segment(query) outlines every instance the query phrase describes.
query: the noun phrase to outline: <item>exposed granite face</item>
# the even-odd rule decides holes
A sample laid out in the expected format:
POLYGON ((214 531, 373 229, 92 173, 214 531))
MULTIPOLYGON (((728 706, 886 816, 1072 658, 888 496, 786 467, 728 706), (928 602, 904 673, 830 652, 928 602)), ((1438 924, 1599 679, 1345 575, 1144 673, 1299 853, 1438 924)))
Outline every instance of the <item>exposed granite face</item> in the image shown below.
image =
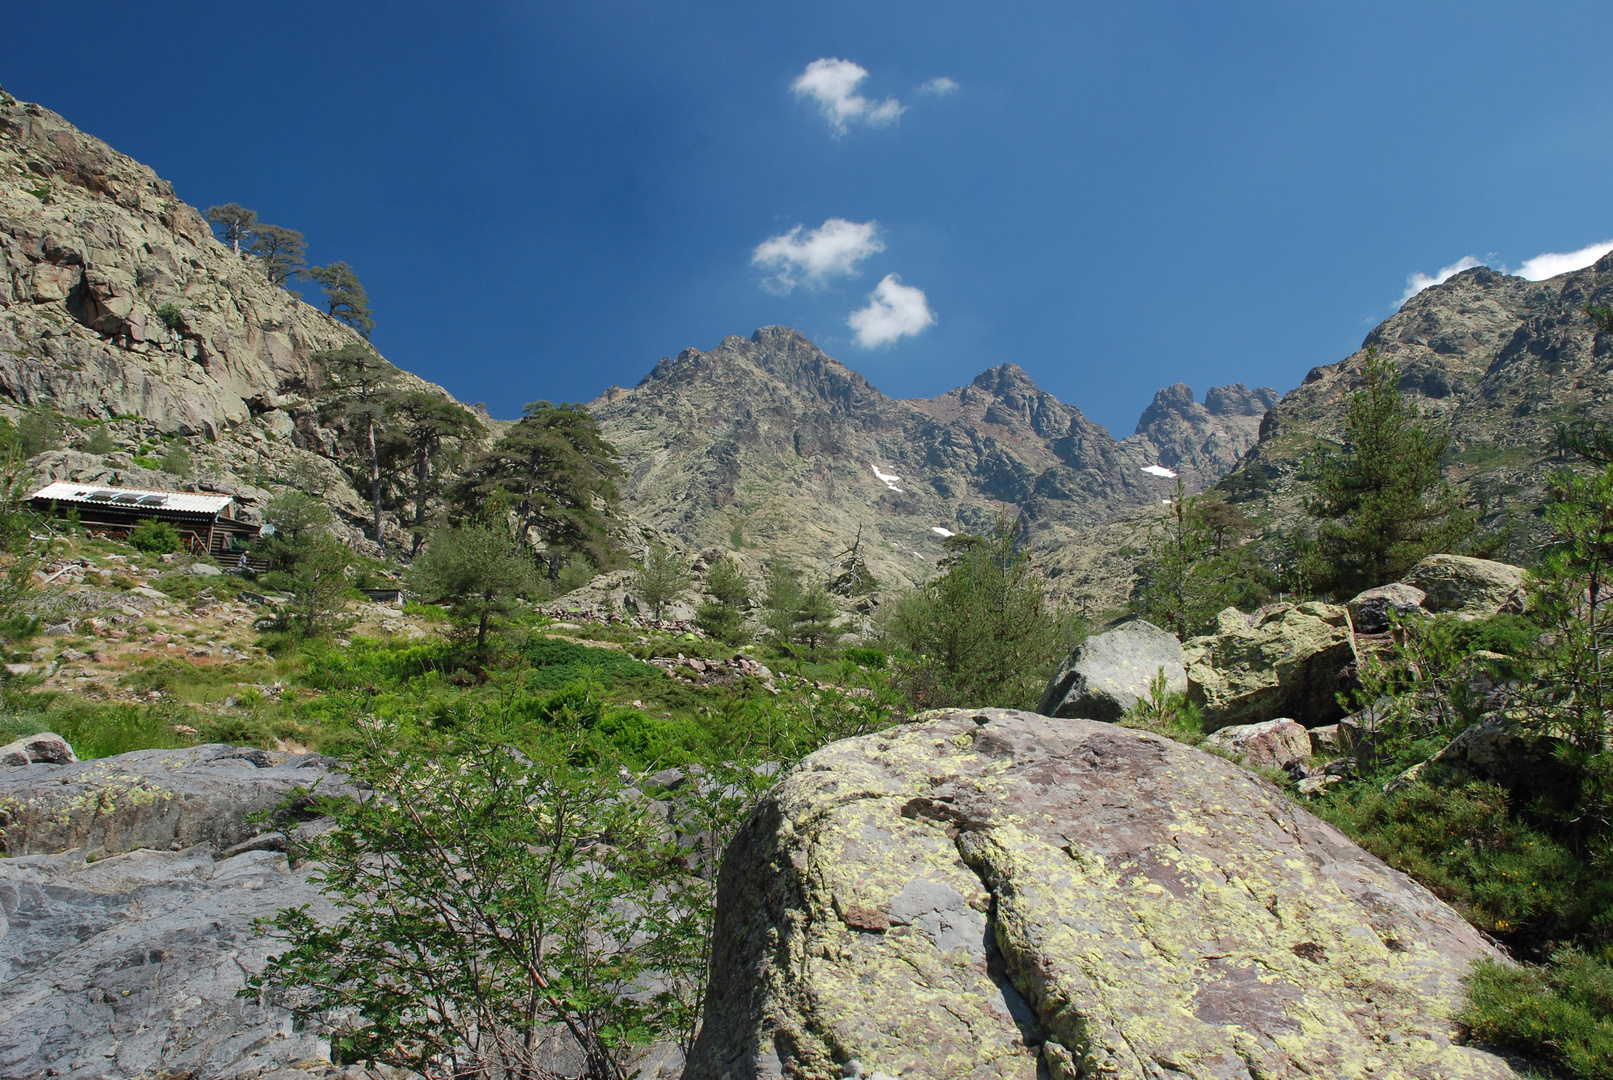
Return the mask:
POLYGON ((943 551, 941 530, 987 531, 1003 508, 1024 513, 1040 543, 1054 526, 1094 524, 1121 510, 1155 504, 1171 485, 1139 471, 1167 456, 1191 464, 1190 486, 1195 489, 1231 466, 1230 448, 1251 444, 1258 421, 1239 411, 1250 392, 1228 387, 1215 396, 1220 413, 1193 403, 1187 411, 1163 409, 1147 431, 1123 442, 1038 386, 1018 367, 1007 363, 984 372, 969 385, 928 400, 892 400, 792 329, 766 326, 748 338, 730 337, 707 353, 692 349, 661 361, 632 392, 613 388, 591 404, 607 437, 619 448, 629 476, 622 489, 632 513, 691 547, 730 546, 736 533, 748 544, 811 568, 825 563, 862 533, 871 568, 880 580, 894 586, 924 578, 943 551))
MULTIPOLYGON (((122 451, 156 435, 185 437, 196 457, 196 479, 232 493, 260 474, 285 477, 298 465, 332 474, 320 496, 357 524, 365 507, 329 462, 336 450, 334 433, 319 426, 309 394, 321 383, 311 355, 360 340, 355 332, 266 278, 260 268, 217 241, 200 212, 177 199, 171 184, 147 167, 77 129, 51 110, 0 95, 0 414, 15 416, 21 408, 48 408, 74 418, 112 420, 107 429, 122 451)), ((127 460, 105 467, 110 476, 70 478, 178 488, 187 481, 163 474, 136 475, 127 460)), ((406 385, 445 394, 441 389, 404 374, 406 385)), ((68 431, 69 450, 82 444, 82 432, 68 431)))
POLYGON ((1152 455, 1154 461, 1180 474, 1189 493, 1204 489, 1226 474, 1257 440, 1262 417, 1281 397, 1275 390, 1266 386, 1252 390, 1242 383, 1210 388, 1202 404, 1195 401, 1192 389, 1182 382, 1156 392, 1155 398, 1140 419, 1134 435, 1122 444, 1152 455))
POLYGON ((1448 906, 1230 762, 1160 738, 1096 722, 985 709, 930 714, 896 730, 830 745, 807 759, 766 799, 730 848, 721 878, 712 993, 688 1080, 992 1077, 1290 1077, 1507 1078, 1514 1075, 1499 1058, 1456 1044, 1462 978, 1474 960, 1498 954, 1448 906))

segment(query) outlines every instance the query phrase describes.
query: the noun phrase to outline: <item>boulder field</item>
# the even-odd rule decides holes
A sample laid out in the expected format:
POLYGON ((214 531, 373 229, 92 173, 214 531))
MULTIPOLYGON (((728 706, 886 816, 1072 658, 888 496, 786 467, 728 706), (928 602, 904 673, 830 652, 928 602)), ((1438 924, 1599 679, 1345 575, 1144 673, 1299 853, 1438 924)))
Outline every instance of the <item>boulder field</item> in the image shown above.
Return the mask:
POLYGON ((1332 1077, 1505 1078, 1515 1075, 1500 1058, 1460 1043, 1461 980, 1474 961, 1499 955, 1447 905, 1232 763, 1162 738, 1100 722, 990 709, 934 712, 900 728, 831 745, 808 757, 767 796, 730 847, 721 876, 712 985, 703 1028, 685 1075, 690 1080, 748 1080, 759 1077, 834 1078, 1237 1078, 1332 1077))

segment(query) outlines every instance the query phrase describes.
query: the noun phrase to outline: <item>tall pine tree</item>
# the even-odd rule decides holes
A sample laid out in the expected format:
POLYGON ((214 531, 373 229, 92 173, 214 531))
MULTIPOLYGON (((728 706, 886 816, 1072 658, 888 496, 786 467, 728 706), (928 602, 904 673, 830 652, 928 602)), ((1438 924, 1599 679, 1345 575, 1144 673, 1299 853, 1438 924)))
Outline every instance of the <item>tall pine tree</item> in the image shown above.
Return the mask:
POLYGON ((1456 492, 1442 479, 1440 461, 1451 443, 1447 425, 1430 416, 1398 391, 1396 366, 1369 347, 1358 387, 1349 400, 1343 448, 1333 454, 1319 447, 1313 462, 1316 479, 1315 494, 1306 499, 1306 512, 1319 520, 1313 557, 1316 581, 1341 597, 1394 580, 1423 557, 1433 553, 1454 551, 1473 532, 1477 519, 1464 509, 1456 492))

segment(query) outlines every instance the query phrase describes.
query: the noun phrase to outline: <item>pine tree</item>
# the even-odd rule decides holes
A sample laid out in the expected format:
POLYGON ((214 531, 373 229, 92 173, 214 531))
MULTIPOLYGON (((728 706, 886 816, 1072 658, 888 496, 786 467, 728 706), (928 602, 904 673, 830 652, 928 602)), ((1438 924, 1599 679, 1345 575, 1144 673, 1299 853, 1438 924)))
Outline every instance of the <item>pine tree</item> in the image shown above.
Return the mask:
POLYGON ((350 266, 344 262, 340 261, 323 267, 311 267, 301 274, 321 285, 326 294, 328 305, 328 314, 352 327, 366 338, 375 325, 364 288, 350 266))
POLYGON ((485 429, 474 413, 450 399, 423 391, 410 390, 389 395, 384 403, 388 417, 407 446, 414 475, 414 493, 413 554, 418 552, 425 539, 430 519, 430 504, 440 488, 440 468, 437 464, 445 439, 476 440, 483 436, 485 429))
POLYGON ((652 546, 634 580, 635 591, 650 607, 654 618, 660 620, 666 606, 690 586, 689 562, 662 546, 652 546))
POLYGON ((1452 551, 1472 533, 1477 521, 1463 509, 1455 491, 1441 478, 1440 460, 1451 443, 1447 427, 1426 414, 1397 390, 1397 367, 1369 347, 1358 388, 1350 397, 1342 453, 1330 454, 1319 448, 1315 458, 1316 494, 1305 499, 1308 514, 1321 520, 1316 537, 1316 579, 1341 596, 1393 581, 1427 554, 1452 551))
POLYGON ((311 359, 322 367, 334 396, 322 410, 322 420, 341 418, 356 436, 369 460, 375 536, 384 558, 385 552, 383 520, 381 449, 377 434, 387 420, 388 388, 398 374, 398 370, 366 345, 350 344, 337 349, 315 354, 311 359))
POLYGON ((478 657, 485 656, 488 634, 493 618, 515 611, 520 598, 534 595, 540 581, 527 555, 520 550, 502 523, 488 524, 476 523, 436 532, 409 575, 410 587, 429 600, 449 600, 452 615, 463 627, 475 626, 475 650, 478 657))
POLYGON ((306 239, 301 232, 267 224, 258 224, 250 229, 246 253, 258 259, 271 284, 284 285, 291 276, 305 270, 306 239))
POLYGON ((750 584, 732 558, 726 556, 713 563, 707 573, 706 586, 710 599, 702 603, 697 612, 696 623, 714 637, 725 642, 736 644, 744 638, 743 629, 750 600, 750 584))
POLYGON ((241 253, 241 243, 257 220, 257 213, 234 203, 211 206, 206 212, 206 218, 220 234, 220 240, 231 245, 235 255, 239 257, 241 253))
POLYGON ((461 514, 476 514, 487 498, 500 490, 512 497, 512 509, 521 520, 523 535, 533 535, 550 548, 551 573, 557 573, 571 554, 583 554, 594 566, 605 570, 620 564, 620 554, 607 529, 608 517, 620 497, 615 482, 623 474, 615 461, 618 452, 603 438, 593 417, 581 404, 555 405, 543 401, 527 404, 524 416, 469 469, 453 495, 461 514))

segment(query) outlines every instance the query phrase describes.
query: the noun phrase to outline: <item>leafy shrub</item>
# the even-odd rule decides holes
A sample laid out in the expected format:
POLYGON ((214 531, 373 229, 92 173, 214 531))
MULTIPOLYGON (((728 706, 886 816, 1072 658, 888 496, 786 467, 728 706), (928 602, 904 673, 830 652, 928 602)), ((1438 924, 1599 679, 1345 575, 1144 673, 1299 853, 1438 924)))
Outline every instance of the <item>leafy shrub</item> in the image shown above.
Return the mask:
POLYGON ((149 554, 167 554, 180 550, 182 543, 180 535, 173 524, 166 521, 153 519, 142 523, 129 533, 129 543, 139 551, 149 554))
POLYGON ((875 648, 856 646, 845 648, 843 655, 845 660, 853 664, 873 669, 883 669, 887 666, 888 658, 884 650, 875 648))
POLYGON ((527 676, 526 685, 533 690, 554 690, 582 678, 596 679, 613 685, 648 679, 659 681, 667 678, 659 668, 639 662, 618 651, 590 647, 548 638, 534 637, 523 648, 524 659, 535 669, 527 676))

